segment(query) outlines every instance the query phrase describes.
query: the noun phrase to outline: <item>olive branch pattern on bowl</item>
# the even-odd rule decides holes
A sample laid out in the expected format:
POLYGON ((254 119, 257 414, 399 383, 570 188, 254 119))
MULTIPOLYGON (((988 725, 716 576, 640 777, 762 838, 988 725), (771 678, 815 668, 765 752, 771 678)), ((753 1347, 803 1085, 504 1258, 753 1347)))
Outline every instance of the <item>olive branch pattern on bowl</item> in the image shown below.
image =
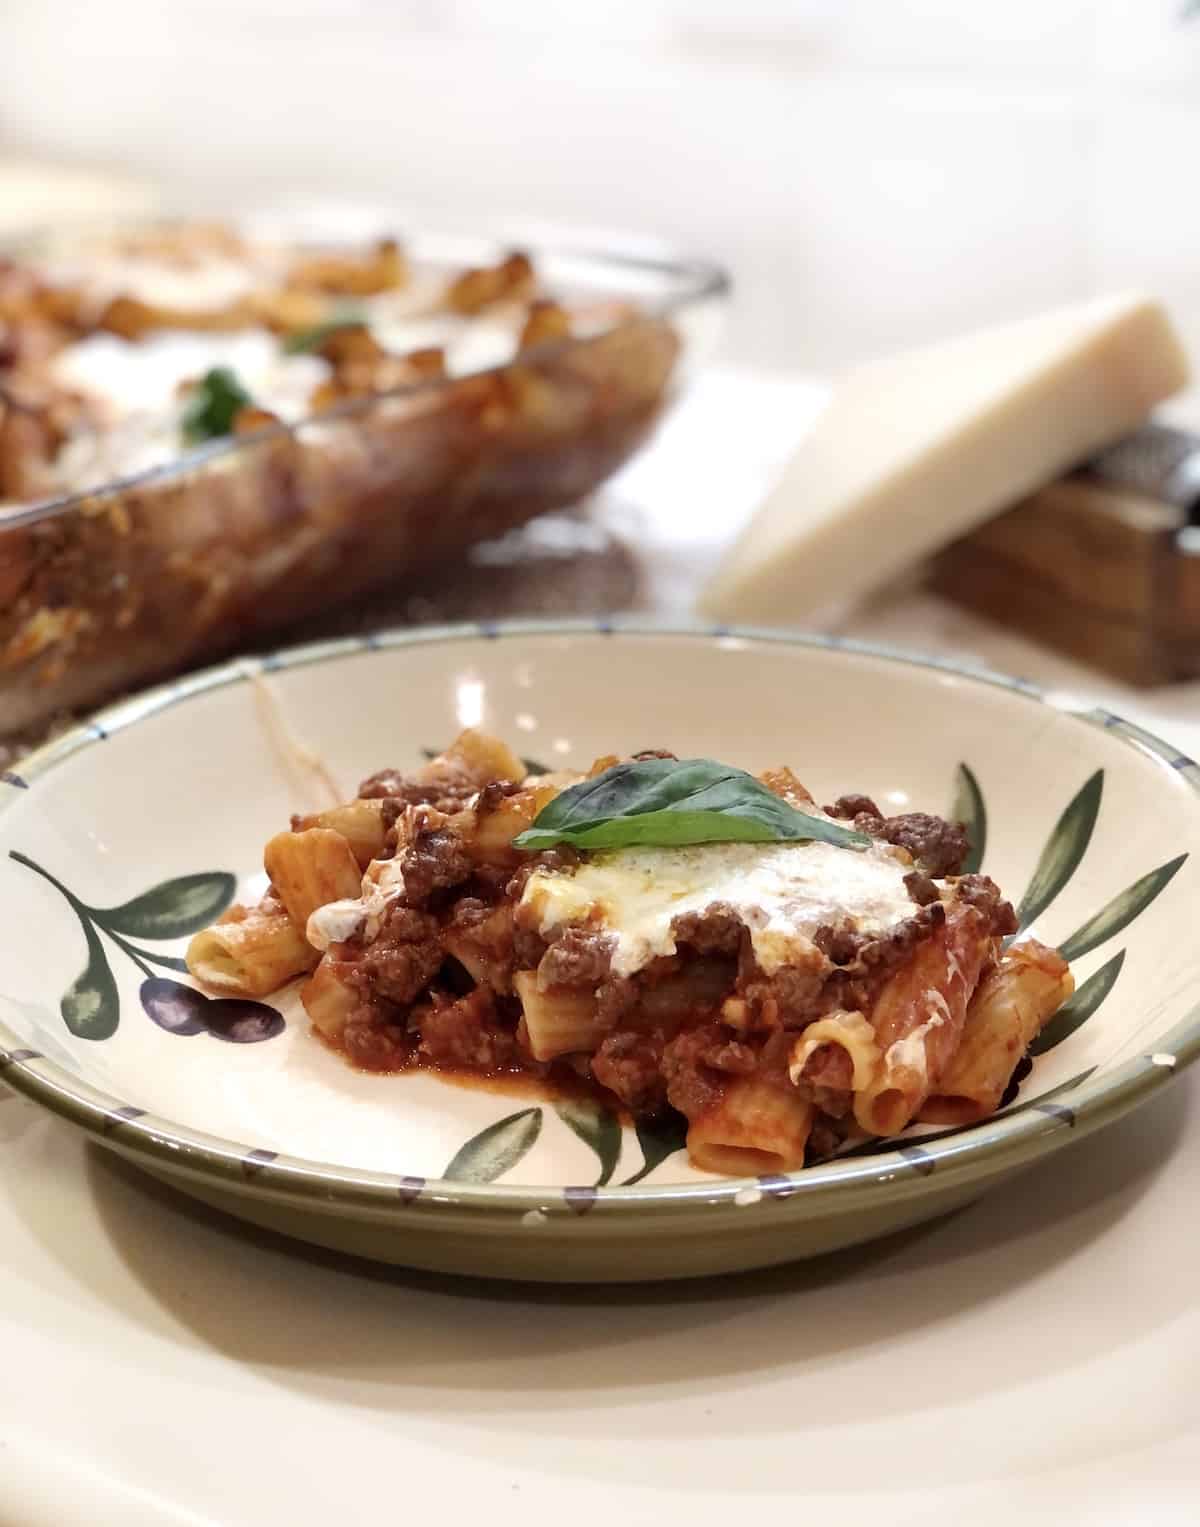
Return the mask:
POLYGON ((225 871, 200 872, 162 882, 129 901, 106 909, 86 904, 45 868, 16 850, 8 856, 55 886, 75 913, 86 941, 87 963, 60 999, 60 1014, 67 1029, 78 1038, 96 1041, 110 1039, 120 1025, 120 997, 101 934, 138 967, 144 976, 139 993, 144 1012, 165 1032, 187 1038, 203 1033, 229 1042, 252 1043, 271 1039, 284 1031, 284 1018, 273 1006, 251 1000, 208 997, 194 987, 153 973, 151 965, 187 975, 187 967, 182 958, 147 949, 131 940, 166 941, 188 936, 209 925, 234 900, 236 877, 225 871))
MULTIPOLYGON (((60 999, 63 1023, 78 1039, 103 1040, 114 1036, 120 1021, 120 998, 101 936, 136 965, 144 976, 138 993, 145 1013, 167 1034, 188 1037, 204 1033, 227 1042, 258 1043, 282 1034, 286 1022, 278 1009, 257 1001, 210 997, 188 984, 155 974, 150 966, 187 975, 182 958, 146 948, 145 943, 185 938, 208 924, 232 903, 236 877, 225 871, 201 872, 162 882, 129 901, 107 909, 86 904, 40 864, 14 850, 9 857, 53 884, 76 914, 86 941, 88 963, 60 999)), ((505 1115, 472 1136, 455 1152, 441 1174, 445 1180, 483 1185, 503 1178, 533 1149, 541 1136, 547 1107, 595 1155, 597 1171, 592 1184, 565 1190, 583 1200, 613 1180, 625 1136, 619 1115, 596 1100, 574 1099, 526 1107, 505 1115)), ((1071 880, 1087 853, 1103 802, 1104 770, 1092 773, 1060 814, 1046 841, 1017 909, 1018 937, 1046 913, 1071 880)), ((1122 948, 1080 985, 1019 1062, 1000 1106, 1008 1112, 1048 1103, 1082 1083, 1095 1068, 1091 1067, 1028 1102, 1016 1103, 1020 1088, 1034 1067, 1032 1057, 1043 1056, 1072 1036, 1096 1013, 1115 987, 1126 958, 1122 948)), ((1154 902, 1187 860, 1186 852, 1144 873, 1058 944, 1058 953, 1071 962, 1116 937, 1154 902)), ((970 845, 963 871, 977 873, 985 863, 988 829, 986 801, 974 770, 960 762, 950 816, 966 824, 970 845)), ((637 1121, 634 1127, 643 1165, 616 1185, 635 1186, 684 1147, 686 1125, 675 1116, 637 1121)), ((840 1152, 849 1158, 895 1150, 895 1140, 869 1140, 840 1152)), ((905 1132, 913 1142, 943 1139, 977 1126, 905 1132)), ((544 766, 528 760, 531 772, 547 772, 544 766)))

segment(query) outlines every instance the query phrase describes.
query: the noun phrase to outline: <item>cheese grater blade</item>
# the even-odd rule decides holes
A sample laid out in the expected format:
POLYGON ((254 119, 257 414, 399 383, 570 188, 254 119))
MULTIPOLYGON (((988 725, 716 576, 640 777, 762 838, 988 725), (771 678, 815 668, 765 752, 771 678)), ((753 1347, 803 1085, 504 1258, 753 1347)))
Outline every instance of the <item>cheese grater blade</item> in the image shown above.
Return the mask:
POLYGON ((1170 504, 1185 511, 1190 524, 1200 524, 1200 436, 1168 426, 1149 424, 1089 460, 1080 470, 1084 475, 1105 484, 1130 490, 1146 497, 1170 504))

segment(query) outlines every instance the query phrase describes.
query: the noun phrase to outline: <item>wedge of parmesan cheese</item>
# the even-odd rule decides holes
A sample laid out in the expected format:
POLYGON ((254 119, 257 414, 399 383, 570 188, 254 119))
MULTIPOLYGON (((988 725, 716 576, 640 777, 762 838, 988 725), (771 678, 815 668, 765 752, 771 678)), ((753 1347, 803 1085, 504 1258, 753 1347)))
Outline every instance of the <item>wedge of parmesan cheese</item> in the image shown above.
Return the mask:
POLYGON ((1141 295, 1106 298, 868 364, 844 380, 700 600, 702 610, 715 618, 764 623, 803 623, 852 601, 1135 429, 1155 405, 1186 385, 1189 370, 1180 341, 1161 305, 1141 295))

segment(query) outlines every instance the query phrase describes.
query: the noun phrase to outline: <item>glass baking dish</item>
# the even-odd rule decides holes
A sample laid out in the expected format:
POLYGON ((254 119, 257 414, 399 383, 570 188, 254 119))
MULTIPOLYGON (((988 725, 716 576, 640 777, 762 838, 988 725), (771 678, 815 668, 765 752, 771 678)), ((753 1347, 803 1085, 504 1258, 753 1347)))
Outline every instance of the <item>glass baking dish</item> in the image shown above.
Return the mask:
MULTIPOLYGON (((47 501, 0 506, 0 739, 37 735, 54 719, 204 659, 265 642, 273 632, 402 579, 444 570, 476 543, 494 538, 548 511, 577 503, 604 482, 642 443, 683 378, 714 338, 729 281, 712 263, 615 250, 583 251, 525 243, 543 291, 566 302, 611 305, 612 320, 585 337, 550 340, 521 351, 509 361, 449 378, 419 381, 345 403, 291 424, 275 424, 193 449, 164 465, 47 501)), ((513 245, 482 238, 406 232, 401 246, 415 265, 451 273, 494 261, 513 245)))

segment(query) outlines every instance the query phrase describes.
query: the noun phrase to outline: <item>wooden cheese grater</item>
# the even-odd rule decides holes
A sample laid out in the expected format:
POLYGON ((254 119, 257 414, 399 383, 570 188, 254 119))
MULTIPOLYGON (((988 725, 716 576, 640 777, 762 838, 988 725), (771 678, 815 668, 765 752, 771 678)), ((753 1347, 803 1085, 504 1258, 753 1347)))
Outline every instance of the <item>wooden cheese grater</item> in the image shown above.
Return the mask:
POLYGON ((1010 625, 1132 684, 1153 685, 1200 675, 1200 436, 1151 424, 941 551, 932 562, 930 579, 936 591, 999 622, 1010 625))

